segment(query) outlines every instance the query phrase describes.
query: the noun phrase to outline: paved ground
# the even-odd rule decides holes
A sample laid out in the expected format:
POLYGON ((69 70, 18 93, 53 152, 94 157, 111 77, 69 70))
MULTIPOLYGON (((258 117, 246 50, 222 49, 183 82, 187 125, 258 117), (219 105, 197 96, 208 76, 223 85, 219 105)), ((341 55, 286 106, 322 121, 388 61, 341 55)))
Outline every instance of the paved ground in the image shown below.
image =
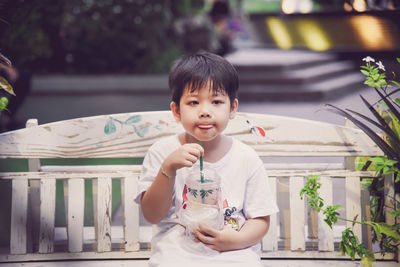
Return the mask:
MULTIPOLYGON (((66 95, 45 95, 35 94, 28 96, 21 108, 16 112, 16 118, 19 122, 23 122, 30 118, 37 118, 40 124, 61 120, 87 116, 128 112, 156 110, 164 110, 169 109, 170 98, 167 91, 163 94, 157 92, 153 94, 120 94, 98 95, 94 94, 84 95, 79 95, 79 93, 66 95)), ((368 99, 376 99, 376 94, 372 89, 366 88, 339 98, 320 101, 309 101, 287 102, 283 101, 263 102, 240 102, 238 111, 272 114, 276 115, 291 116, 328 122, 339 124, 343 124, 343 118, 326 110, 324 106, 327 103, 333 104, 343 108, 350 108, 361 112, 365 114, 370 114, 360 99, 359 94, 361 94, 368 99)))
MULTIPOLYGON (((81 117, 117 113, 169 109, 170 96, 169 96, 167 75, 158 75, 140 76, 134 75, 70 76, 55 75, 51 76, 33 76, 31 93, 18 111, 14 114, 19 126, 23 128, 23 123, 30 118, 37 118, 40 124, 56 121, 81 117)), ((336 95, 337 99, 329 99, 321 101, 270 101, 256 102, 257 98, 249 99, 249 94, 245 94, 246 87, 239 89, 245 97, 241 98, 249 100, 240 102, 239 111, 275 114, 276 115, 292 116, 342 124, 344 119, 339 116, 323 110, 326 102, 345 108, 352 108, 364 113, 368 113, 358 95, 360 92, 369 99, 374 98, 375 94, 371 89, 355 92, 348 92, 344 95, 336 95)), ((326 57, 333 58, 328 54, 317 54, 306 51, 285 51, 273 49, 263 49, 249 50, 243 49, 229 55, 239 65, 247 64, 271 66, 291 66, 309 60, 313 57, 322 58, 326 57)), ((292 99, 289 92, 286 99, 292 99)), ((268 69, 266 75, 273 70, 268 69)), ((298 91, 302 89, 297 87, 298 91)))

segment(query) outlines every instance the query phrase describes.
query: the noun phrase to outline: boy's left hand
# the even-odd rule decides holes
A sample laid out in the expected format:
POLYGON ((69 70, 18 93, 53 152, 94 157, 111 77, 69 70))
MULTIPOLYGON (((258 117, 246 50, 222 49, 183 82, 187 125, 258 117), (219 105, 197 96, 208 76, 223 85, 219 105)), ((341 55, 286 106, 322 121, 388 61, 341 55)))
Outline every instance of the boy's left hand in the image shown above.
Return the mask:
POLYGON ((215 230, 203 224, 199 224, 199 229, 193 231, 197 241, 201 242, 210 248, 220 252, 224 251, 228 251, 238 249, 242 248, 239 241, 239 233, 228 226, 224 226, 224 228, 220 231, 215 230))

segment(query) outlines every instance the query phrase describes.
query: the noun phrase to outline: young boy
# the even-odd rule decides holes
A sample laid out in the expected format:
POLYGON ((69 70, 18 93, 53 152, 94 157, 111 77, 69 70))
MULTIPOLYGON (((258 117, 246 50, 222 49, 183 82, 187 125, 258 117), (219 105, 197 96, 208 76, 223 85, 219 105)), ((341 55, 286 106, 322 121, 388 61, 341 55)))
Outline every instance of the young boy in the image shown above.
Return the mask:
POLYGON ((259 257, 260 241, 269 229, 269 216, 278 210, 270 191, 263 163, 254 150, 237 140, 222 134, 230 119, 233 119, 238 108, 237 92, 238 88, 238 76, 233 66, 222 57, 206 52, 200 52, 191 56, 184 57, 173 66, 169 76, 169 85, 172 92, 172 100, 170 107, 176 120, 182 123, 185 133, 165 138, 155 143, 149 150, 144 160, 139 186, 139 194, 137 199, 140 203, 144 217, 152 224, 158 224, 159 231, 152 241, 152 252, 148 266, 203 266, 207 264, 213 266, 262 266, 259 257), (204 168, 214 168, 221 177, 222 198, 227 211, 224 228, 219 231, 202 224, 193 233, 198 243, 204 249, 190 250, 185 245, 188 241, 185 235, 185 227, 179 224, 178 212, 183 202, 182 194, 188 169, 198 162, 201 155, 204 159, 204 168), (202 141, 202 147, 197 143, 202 141))

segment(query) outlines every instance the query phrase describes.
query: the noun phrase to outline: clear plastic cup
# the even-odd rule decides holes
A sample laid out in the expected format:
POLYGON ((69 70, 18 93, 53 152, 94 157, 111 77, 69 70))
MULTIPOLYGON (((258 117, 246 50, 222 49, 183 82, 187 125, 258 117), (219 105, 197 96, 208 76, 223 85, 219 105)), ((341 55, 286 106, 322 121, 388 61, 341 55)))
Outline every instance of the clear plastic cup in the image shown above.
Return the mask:
POLYGON ((194 240, 193 230, 198 229, 200 223, 208 226, 216 230, 220 230, 223 228, 224 220, 221 199, 221 178, 215 170, 206 167, 203 171, 204 181, 201 181, 200 170, 199 166, 195 164, 189 172, 185 180, 187 201, 183 204, 179 212, 180 223, 186 227, 185 234, 194 240))
POLYGON ((196 165, 192 167, 192 168, 185 182, 187 187, 187 198, 191 201, 203 204, 212 205, 217 205, 220 198, 221 189, 220 188, 221 183, 221 179, 217 172, 213 169, 207 168, 203 169, 203 175, 204 179, 202 183, 200 172, 200 166, 196 165))

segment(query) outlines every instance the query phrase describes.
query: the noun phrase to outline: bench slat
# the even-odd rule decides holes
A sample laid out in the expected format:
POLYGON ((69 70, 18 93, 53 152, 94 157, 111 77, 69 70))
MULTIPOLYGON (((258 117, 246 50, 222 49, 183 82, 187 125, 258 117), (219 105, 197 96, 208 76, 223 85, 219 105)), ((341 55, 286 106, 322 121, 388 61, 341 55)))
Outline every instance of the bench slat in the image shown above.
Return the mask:
MULTIPOLYGON (((262 242, 262 250, 265 251, 274 251, 278 250, 278 228, 277 230, 278 223, 277 221, 278 217, 276 213, 270 216, 270 224, 269 229, 266 235, 263 237, 262 242)), ((269 177, 268 181, 269 181, 270 186, 271 190, 271 193, 274 197, 274 199, 277 199, 277 178, 275 177, 269 177)))
POLYGON ((40 180, 40 203, 41 201, 40 210, 40 224, 39 247, 39 253, 52 253, 54 250, 54 240, 55 218, 56 192, 56 180, 52 179, 40 180))
POLYGON ((20 180, 12 180, 12 202, 11 223, 11 227, 10 254, 25 254, 27 251, 27 227, 26 229, 28 206, 28 179, 22 179, 20 180))
POLYGON ((135 174, 131 174, 122 180, 123 204, 123 217, 124 229, 125 247, 125 251, 137 251, 140 249, 139 236, 139 205, 135 202, 135 198, 137 193, 138 180, 139 176, 135 174))
POLYGON ((304 177, 291 177, 289 181, 290 208, 290 247, 292 251, 298 251, 296 250, 305 251, 305 204, 304 200, 300 199, 300 192, 304 185, 304 177))
POLYGON ((81 252, 83 249, 83 234, 84 212, 84 179, 68 179, 68 217, 67 226, 68 244, 68 248, 69 252, 81 252))
POLYGON ((111 251, 111 218, 112 212, 111 208, 112 190, 112 182, 111 178, 98 178, 97 207, 97 251, 102 252, 111 251))
MULTIPOLYGON (((0 173, 0 179, 11 179, 15 180, 20 179, 57 179, 78 178, 91 179, 96 177, 101 178, 120 178, 124 177, 131 172, 136 174, 140 173, 140 166, 136 166, 129 171, 123 170, 121 171, 117 170, 113 171, 109 170, 99 171, 80 171, 72 172, 74 171, 53 172, 49 171, 37 172, 6 172, 0 173)), ((320 175, 325 176, 329 176, 334 178, 353 177, 374 177, 374 171, 359 171, 337 170, 322 171, 308 170, 275 170, 267 169, 268 175, 272 177, 304 177, 310 174, 320 175)), ((288 164, 286 168, 290 169, 290 164, 288 164)), ((119 169, 116 166, 115 169, 119 169)))
MULTIPOLYGON (((318 247, 319 251, 333 251, 334 247, 333 230, 328 226, 324 220, 325 216, 321 211, 318 215, 318 234, 319 240, 318 247)), ((320 181, 322 185, 319 192, 321 197, 324 201, 325 205, 332 205, 333 201, 333 196, 332 177, 322 176, 320 181)))
MULTIPOLYGON (((362 216, 361 209, 361 192, 360 177, 346 177, 345 180, 346 203, 346 218, 350 219, 355 219, 357 215, 357 220, 361 220, 362 216)), ((356 224, 352 225, 352 222, 346 222, 348 228, 353 228, 353 231, 362 243, 362 228, 360 224, 356 224)))

